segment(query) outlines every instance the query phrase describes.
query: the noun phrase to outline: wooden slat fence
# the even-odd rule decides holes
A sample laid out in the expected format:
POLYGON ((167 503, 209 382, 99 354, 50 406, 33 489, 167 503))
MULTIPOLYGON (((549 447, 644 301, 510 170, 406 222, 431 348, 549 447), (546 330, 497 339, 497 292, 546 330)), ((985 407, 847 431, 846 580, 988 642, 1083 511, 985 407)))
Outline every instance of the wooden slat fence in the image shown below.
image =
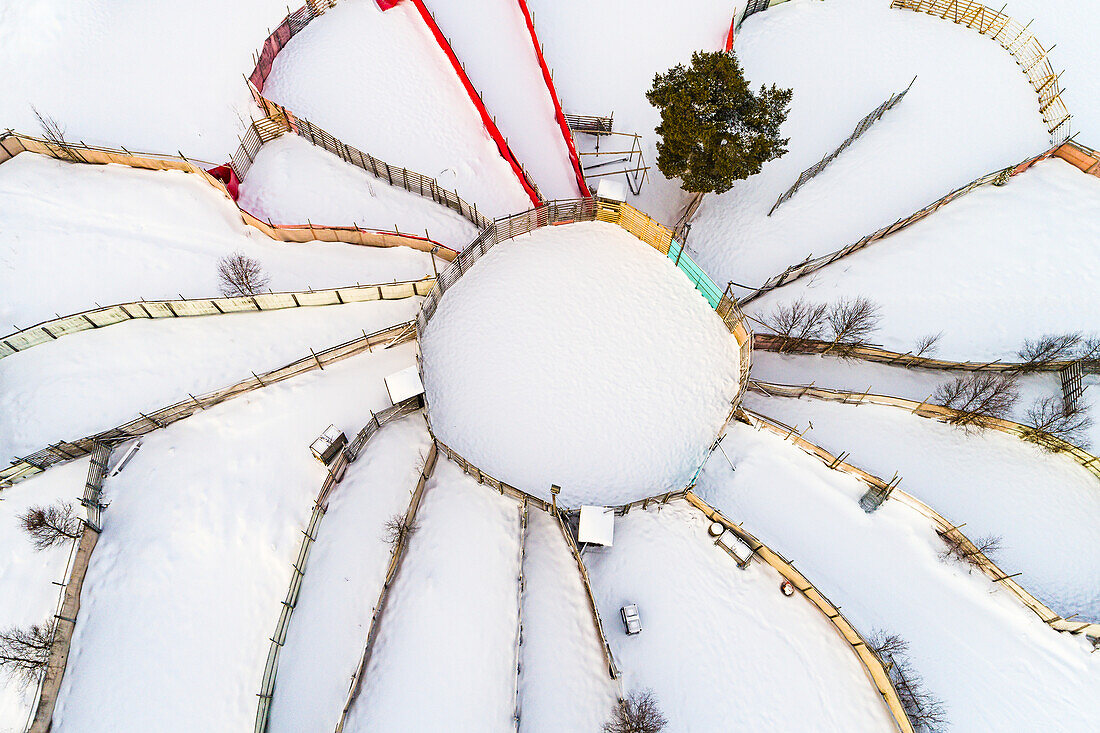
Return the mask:
POLYGON ((849 137, 834 150, 812 166, 803 171, 793 185, 785 192, 781 194, 768 212, 768 217, 782 204, 791 198, 801 186, 816 176, 822 171, 857 139, 863 134, 888 111, 898 104, 904 98, 916 79, 915 76, 906 88, 900 92, 892 95, 858 123, 849 137))
POLYGON ((337 457, 327 471, 301 542, 297 558, 292 567, 291 580, 270 645, 260 688, 254 732, 262 733, 268 729, 270 711, 276 686, 279 659, 300 593, 309 556, 323 518, 327 511, 331 494, 342 479, 348 465, 356 460, 367 443, 384 425, 420 411, 420 397, 414 397, 373 414, 371 419, 337 457))
MULTIPOLYGON (((986 576, 1006 589, 1020 602, 1055 630, 1072 634, 1085 634, 1095 637, 1100 636, 1100 623, 1089 621, 1071 621, 1061 617, 1016 582, 1013 576, 1005 572, 983 553, 953 524, 925 503, 891 483, 890 498, 911 507, 930 520, 938 534, 960 544, 986 576)), ((885 481, 843 460, 843 456, 835 457, 824 449, 796 434, 796 429, 743 407, 742 412, 747 423, 759 429, 766 430, 790 440, 804 451, 816 457, 829 467, 854 476, 873 488, 887 486, 885 481)), ((800 387, 767 384, 765 395, 797 397, 800 387)), ((850 393, 852 401, 859 396, 850 393)), ((810 391, 805 395, 814 396, 810 391)))
POLYGON ((1033 165, 1056 154, 1061 145, 1059 145, 1009 168, 998 170, 980 177, 961 187, 956 189, 914 213, 876 231, 851 244, 833 252, 817 258, 808 257, 804 261, 790 266, 738 301, 739 305, 743 306, 769 292, 815 272, 876 242, 906 228, 932 214, 941 207, 979 187, 991 184, 1003 177, 1007 170, 1013 177, 1028 169, 1033 165))
POLYGON ((219 315, 233 313, 280 310, 290 308, 335 305, 380 300, 395 300, 427 295, 435 285, 435 278, 428 277, 418 280, 362 285, 317 290, 274 292, 262 293, 254 296, 138 301, 101 307, 66 316, 48 320, 0 338, 0 359, 70 334, 100 328, 135 319, 152 319, 219 315))
MULTIPOLYGON (((408 542, 406 537, 394 545, 383 586, 373 611, 363 652, 351 683, 348 696, 335 729, 336 733, 341 732, 351 709, 360 694, 364 680, 364 675, 370 660, 390 589, 400 569, 408 542)), ((413 524, 429 479, 434 471, 438 454, 434 442, 426 460, 405 515, 405 523, 413 524)))
POLYGON ((1039 109, 1054 144, 1064 142, 1070 135, 1070 115, 1060 96, 1059 74, 1054 71, 1048 56, 1049 51, 1027 29, 1030 24, 1022 25, 1011 17, 970 0, 892 0, 891 8, 907 9, 932 15, 966 26, 994 39, 1010 54, 1021 68, 1038 97, 1039 109))
POLYGON ((246 379, 228 387, 175 403, 139 417, 124 424, 74 441, 63 440, 23 457, 12 460, 12 465, 0 471, 0 489, 10 486, 50 467, 92 453, 98 444, 116 442, 143 435, 188 417, 198 411, 260 388, 283 381, 373 349, 378 346, 387 347, 412 340, 414 336, 414 321, 392 326, 343 343, 309 355, 284 366, 246 379))

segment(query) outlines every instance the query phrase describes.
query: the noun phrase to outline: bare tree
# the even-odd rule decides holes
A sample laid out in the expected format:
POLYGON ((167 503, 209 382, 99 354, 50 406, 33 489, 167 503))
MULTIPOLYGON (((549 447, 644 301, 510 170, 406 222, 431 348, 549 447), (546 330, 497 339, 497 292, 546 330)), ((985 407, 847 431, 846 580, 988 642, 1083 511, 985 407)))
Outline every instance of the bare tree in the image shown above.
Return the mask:
POLYGON ((938 350, 938 343, 943 334, 942 331, 938 333, 926 335, 918 339, 913 352, 915 356, 920 357, 933 354, 938 350))
POLYGON ((778 304, 770 315, 764 317, 764 324, 787 342, 780 346, 779 351, 796 351, 805 341, 817 339, 822 335, 829 311, 828 304, 810 302, 800 298, 788 304, 778 304))
POLYGON ((43 137, 49 144, 58 149, 61 155, 72 162, 85 162, 83 158, 71 143, 65 139, 65 129, 56 119, 49 115, 42 113, 32 104, 31 108, 39 123, 43 137))
POLYGON ((1050 435, 1083 448, 1088 448, 1089 441, 1088 437, 1093 421, 1085 405, 1080 401, 1068 405, 1061 396, 1049 396, 1037 400, 1027 411, 1024 423, 1027 429, 1020 436, 1025 439, 1035 443, 1048 450, 1057 451, 1060 446, 1059 442, 1050 439, 1050 435))
POLYGON ((1036 339, 1027 339, 1017 353, 1022 363, 1019 370, 1022 374, 1035 371, 1051 362, 1072 360, 1074 353, 1082 343, 1082 337, 1079 332, 1059 334, 1046 334, 1036 339))
POLYGON ((883 629, 875 628, 872 631, 867 640, 868 644, 884 662, 891 656, 905 654, 908 650, 909 643, 899 635, 883 629))
POLYGON ((413 520, 407 519, 404 515, 396 514, 388 519, 384 525, 384 534, 382 540, 394 547, 400 546, 407 542, 410 537, 416 533, 420 525, 413 520))
POLYGON ((218 269, 219 283, 222 294, 228 297, 245 296, 254 296, 260 293, 266 287, 270 280, 261 263, 238 250, 219 260, 218 269))
POLYGON ((1018 392, 1014 377, 990 373, 974 373, 964 377, 958 377, 951 381, 938 386, 933 397, 935 402, 956 411, 954 415, 949 418, 947 422, 965 427, 982 428, 987 427, 996 419, 1003 419, 1007 417, 1018 399, 1018 392))
POLYGON ((889 656, 889 674, 899 697, 900 702, 915 730, 931 733, 937 733, 944 730, 947 724, 946 705, 930 692, 906 655, 894 656, 889 656))
POLYGON ((852 348, 867 345, 870 335, 877 330, 880 319, 880 305, 863 296, 850 300, 843 298, 829 306, 827 320, 833 335, 831 344, 824 353, 827 354, 835 350, 845 353, 852 348))
POLYGON ((49 652, 54 633, 54 621, 38 624, 26 628, 11 627, 0 631, 0 669, 25 688, 35 685, 44 675, 49 658, 49 652))
POLYGON ((1002 549, 1003 538, 998 535, 985 535, 970 543, 957 531, 938 532, 946 547, 940 554, 940 559, 944 561, 952 559, 968 563, 974 566, 981 566, 982 556, 993 561, 1002 549))
POLYGON ((49 506, 31 506, 19 518, 22 528, 30 535, 36 549, 44 550, 58 544, 79 538, 82 531, 82 520, 77 516, 72 503, 59 502, 49 506))
POLYGON ((668 723, 667 719, 660 710, 655 696, 650 689, 632 691, 619 705, 612 714, 612 718, 603 726, 604 733, 659 733, 668 723))

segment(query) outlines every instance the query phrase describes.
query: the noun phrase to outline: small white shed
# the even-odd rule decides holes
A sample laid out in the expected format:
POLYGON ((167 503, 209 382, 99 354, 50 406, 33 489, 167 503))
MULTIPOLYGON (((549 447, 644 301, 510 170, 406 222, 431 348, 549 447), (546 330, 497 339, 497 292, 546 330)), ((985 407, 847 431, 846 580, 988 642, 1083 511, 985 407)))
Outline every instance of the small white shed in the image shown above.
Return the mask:
POLYGON ((623 183, 605 178, 600 181, 597 190, 596 197, 620 202, 626 202, 626 190, 623 183))
POLYGON ((397 404, 406 400, 424 393, 424 388, 417 368, 415 365, 385 377, 384 381, 392 404, 397 404))
POLYGON ((578 541, 583 544, 590 544, 610 547, 613 543, 615 512, 613 508, 598 506, 590 506, 584 505, 580 510, 578 532, 578 541))

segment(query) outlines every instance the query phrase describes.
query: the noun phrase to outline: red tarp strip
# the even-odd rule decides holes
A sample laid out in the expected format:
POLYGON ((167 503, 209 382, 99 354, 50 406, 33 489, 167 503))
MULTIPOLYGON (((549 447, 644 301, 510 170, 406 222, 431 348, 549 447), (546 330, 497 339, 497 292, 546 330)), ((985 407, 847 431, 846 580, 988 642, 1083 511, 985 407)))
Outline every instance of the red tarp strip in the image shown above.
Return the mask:
POLYGON ((731 52, 733 48, 736 18, 736 12, 732 21, 727 35, 724 51, 731 52))

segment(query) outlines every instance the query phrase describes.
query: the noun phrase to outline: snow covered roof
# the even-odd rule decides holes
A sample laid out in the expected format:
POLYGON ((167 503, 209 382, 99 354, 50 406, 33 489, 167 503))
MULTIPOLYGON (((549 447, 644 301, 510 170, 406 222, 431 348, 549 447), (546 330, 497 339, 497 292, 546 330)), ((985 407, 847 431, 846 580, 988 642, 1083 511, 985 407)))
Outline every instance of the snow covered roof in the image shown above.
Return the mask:
POLYGON ((590 543, 608 546, 613 545, 614 525, 614 508, 585 505, 581 506, 578 531, 578 540, 582 543, 590 543))
POLYGON ((606 178, 600 181, 596 194, 598 197, 622 202, 626 200, 625 186, 620 182, 611 180, 606 178))
POLYGON ((416 365, 387 376, 384 379, 386 387, 392 403, 396 404, 412 397, 423 394, 424 390, 416 365))

